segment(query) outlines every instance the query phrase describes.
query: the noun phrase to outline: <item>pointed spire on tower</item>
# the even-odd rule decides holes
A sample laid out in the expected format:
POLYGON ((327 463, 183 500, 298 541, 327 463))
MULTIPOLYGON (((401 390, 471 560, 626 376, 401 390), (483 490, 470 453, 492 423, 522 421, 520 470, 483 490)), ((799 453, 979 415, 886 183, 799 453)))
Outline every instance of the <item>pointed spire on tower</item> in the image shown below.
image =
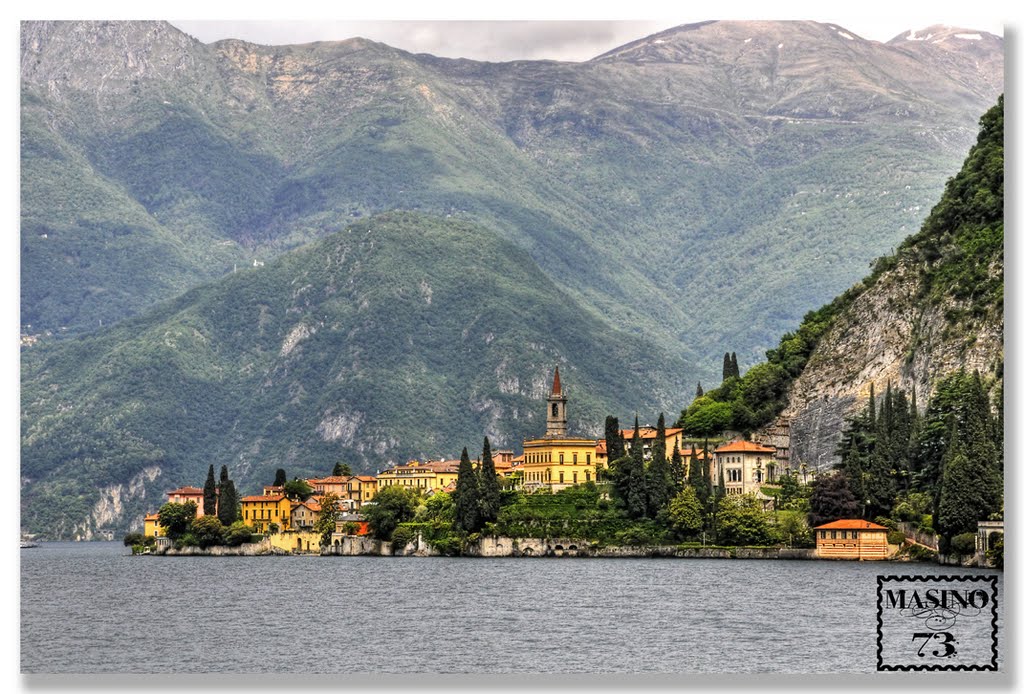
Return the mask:
POLYGON ((553 383, 552 390, 552 395, 561 395, 561 388, 559 371, 558 366, 556 366, 553 383))

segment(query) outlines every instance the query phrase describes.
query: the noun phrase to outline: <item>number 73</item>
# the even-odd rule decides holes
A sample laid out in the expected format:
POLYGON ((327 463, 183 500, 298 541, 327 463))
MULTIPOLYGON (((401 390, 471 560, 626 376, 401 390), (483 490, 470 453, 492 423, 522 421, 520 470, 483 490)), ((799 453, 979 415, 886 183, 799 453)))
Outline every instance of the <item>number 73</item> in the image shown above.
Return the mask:
POLYGON ((938 641, 937 646, 944 646, 944 651, 935 650, 931 651, 931 655, 942 658, 956 656, 956 649, 954 645, 957 642, 950 632, 921 632, 913 634, 912 640, 916 641, 921 638, 923 641, 918 651, 918 657, 926 657, 925 650, 930 642, 934 641, 938 641))

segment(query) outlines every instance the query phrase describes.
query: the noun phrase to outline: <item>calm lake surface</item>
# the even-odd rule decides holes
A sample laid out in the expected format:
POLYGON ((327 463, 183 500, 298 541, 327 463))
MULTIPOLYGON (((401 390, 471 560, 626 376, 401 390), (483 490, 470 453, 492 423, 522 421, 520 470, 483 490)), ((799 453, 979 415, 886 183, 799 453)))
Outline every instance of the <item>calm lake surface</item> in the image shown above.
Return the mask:
POLYGON ((1002 573, 931 565, 855 562, 684 559, 510 559, 341 557, 133 557, 120 543, 44 543, 38 548, 21 551, 21 667, 23 673, 196 673, 200 672, 393 673, 544 673, 875 672, 876 578, 879 574, 997 574, 1003 596, 1002 573))

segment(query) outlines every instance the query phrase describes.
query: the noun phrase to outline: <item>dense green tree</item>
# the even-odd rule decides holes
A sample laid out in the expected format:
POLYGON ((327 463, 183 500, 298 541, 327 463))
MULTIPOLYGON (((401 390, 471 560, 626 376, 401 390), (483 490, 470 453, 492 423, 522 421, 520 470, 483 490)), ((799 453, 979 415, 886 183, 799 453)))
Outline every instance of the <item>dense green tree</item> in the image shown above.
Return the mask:
POLYGON ((211 546, 220 545, 224 544, 224 527, 216 516, 210 515, 204 515, 204 516, 196 518, 191 522, 191 533, 195 538, 200 548, 207 548, 211 546))
POLYGON ((196 516, 197 506, 194 502, 190 501, 181 504, 169 502, 160 507, 158 514, 159 524, 164 530, 166 536, 173 540, 177 540, 188 531, 191 523, 196 516))
POLYGON ((736 355, 733 351, 730 356, 730 375, 735 378, 739 379, 741 376, 736 355))
POLYGON ((949 544, 949 553, 958 556, 962 561, 975 555, 976 551, 976 534, 971 532, 966 532, 953 537, 949 544))
POLYGON ((238 546, 251 540, 252 534, 252 528, 246 524, 241 519, 233 523, 225 530, 224 539, 224 543, 229 546, 238 546))
POLYGON ((728 352, 726 352, 723 358, 722 375, 722 381, 724 382, 732 376, 732 368, 731 363, 730 356, 728 352))
POLYGON ((660 510, 664 508, 675 494, 674 483, 666 454, 666 438, 664 414, 661 413, 657 422, 655 439, 652 445, 651 461, 647 467, 646 474, 647 502, 647 513, 649 517, 655 517, 660 510))
POLYGON ((203 490, 203 511, 204 515, 211 516, 216 514, 217 504, 217 488, 213 464, 210 464, 206 481, 203 490))
POLYGON ((966 533, 976 533, 978 521, 987 519, 989 515, 998 510, 1000 499, 992 494, 990 477, 992 472, 989 464, 968 455, 965 446, 961 444, 957 426, 953 425, 950 446, 943 466, 943 473, 934 523, 935 528, 940 535, 940 549, 948 553, 952 537, 966 533))
POLYGON ((328 492, 321 497, 320 502, 321 509, 314 526, 314 531, 320 534, 320 541, 321 547, 326 547, 330 545, 332 535, 336 530, 337 521, 341 513, 338 503, 338 495, 332 492, 328 492))
POLYGON ((123 537, 123 546, 130 547, 134 545, 139 545, 143 543, 145 537, 142 533, 134 532, 128 532, 123 537))
POLYGON ((780 477, 780 490, 778 498, 781 507, 783 508, 799 495, 800 491, 800 484, 796 474, 791 472, 784 474, 780 477))
POLYGON ((275 477, 273 482, 273 486, 278 487, 283 487, 288 481, 285 469, 281 468, 276 469, 275 477))
POLYGON ((698 457, 697 448, 693 445, 689 459, 687 479, 687 486, 694 489, 696 495, 701 504, 705 514, 710 510, 709 504, 712 491, 708 476, 709 473, 706 467, 704 460, 698 457))
POLYGON ((284 483, 284 494, 290 499, 304 501, 313 495, 315 490, 306 480, 295 478, 284 483))
POLYGON ((398 486, 388 486, 383 489, 374 497, 373 502, 362 506, 361 513, 375 538, 385 541, 390 541, 395 530, 399 524, 411 521, 414 517, 417 505, 417 497, 414 491, 398 486))
POLYGON ((673 450, 669 465, 669 470, 672 481, 672 489, 675 494, 686 485, 687 475, 686 465, 678 446, 678 441, 674 441, 673 450))
POLYGON ((642 441, 640 437, 638 418, 635 418, 632 440, 630 444, 628 473, 625 482, 625 501, 628 514, 635 519, 644 518, 647 514, 647 506, 648 498, 642 441))
POLYGON ((779 539, 787 543, 790 547, 799 546, 814 546, 813 535, 803 514, 795 511, 779 512, 776 529, 779 539))
POLYGON ((226 467, 222 467, 221 476, 220 492, 219 496, 217 516, 223 526, 230 527, 235 521, 239 520, 240 513, 239 506, 239 501, 233 480, 227 477, 227 472, 226 467))
POLYGON ((751 494, 729 496, 722 500, 717 511, 716 520, 716 543, 727 545, 756 545, 760 546, 774 544, 776 540, 770 520, 770 515, 764 512, 760 502, 751 494))
POLYGON ((481 527, 486 523, 494 522, 497 518, 500 507, 501 493, 501 486, 495 468, 492 456, 489 438, 485 436, 480 468, 478 475, 479 514, 480 518, 478 522, 481 527))
POLYGON ((334 466, 332 472, 332 476, 353 476, 353 471, 350 465, 345 463, 338 462, 334 466))
POLYGON ((841 471, 835 471, 830 474, 819 475, 812 484, 812 490, 810 500, 810 511, 808 515, 808 524, 813 528, 836 520, 843 519, 857 518, 860 514, 860 506, 852 492, 846 475, 841 471))
POLYGON ((425 500, 423 507, 417 512, 416 521, 421 522, 437 521, 448 524, 454 523, 455 517, 455 504, 451 494, 441 491, 437 491, 425 500))
POLYGON ((699 538, 704 526, 704 512, 703 507, 692 486, 687 486, 672 498, 668 506, 667 516, 672 528, 681 539, 687 540, 699 538))
POLYGON ((480 496, 478 476, 472 465, 466 448, 464 448, 461 455, 456 489, 454 493, 455 501, 455 518, 457 527, 466 532, 477 532, 482 526, 480 515, 480 496))
POLYGON ((1003 533, 997 532, 992 532, 989 538, 989 549, 984 552, 994 568, 1002 570, 1004 567, 1004 538, 1003 533))
POLYGON ((706 395, 693 402, 684 415, 682 425, 688 436, 712 436, 731 426, 732 420, 732 404, 728 402, 719 402, 706 395))
POLYGON ((614 461, 619 459, 625 455, 625 446, 618 419, 612 416, 607 416, 605 423, 605 436, 607 456, 607 461, 614 461))

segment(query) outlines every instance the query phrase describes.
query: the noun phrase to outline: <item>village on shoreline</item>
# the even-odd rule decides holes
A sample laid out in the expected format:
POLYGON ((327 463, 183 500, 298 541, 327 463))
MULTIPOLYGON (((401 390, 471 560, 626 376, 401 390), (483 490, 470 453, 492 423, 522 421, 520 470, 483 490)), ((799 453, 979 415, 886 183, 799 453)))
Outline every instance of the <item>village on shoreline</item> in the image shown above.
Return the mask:
POLYGON ((304 554, 335 555, 525 557, 678 557, 937 561, 964 565, 1001 567, 1002 521, 980 521, 973 551, 959 546, 955 554, 940 555, 937 536, 919 523, 876 518, 885 525, 854 516, 833 518, 810 527, 803 518, 818 470, 789 467, 787 431, 773 439, 782 446, 740 439, 700 443, 686 438, 682 427, 648 426, 620 429, 616 419, 608 417, 605 439, 578 438, 568 435, 567 394, 556 368, 546 407, 545 436, 524 441, 522 455, 506 449, 493 451, 485 438, 483 455, 471 461, 465 449, 461 460, 410 461, 374 475, 354 475, 346 465, 336 465, 329 477, 288 480, 283 471, 257 495, 238 497, 224 467, 219 485, 214 482, 212 464, 205 488, 186 486, 167 492, 167 504, 145 517, 143 533, 129 533, 123 540, 137 554, 208 556, 304 554), (659 493, 656 480, 665 480, 658 512, 643 508, 633 525, 612 515, 615 496, 632 512, 637 478, 645 484, 642 503, 653 507, 659 493), (512 499, 515 513, 500 514, 512 499), (659 522, 676 532, 656 531, 659 522), (998 558, 991 551, 998 540, 998 558))

